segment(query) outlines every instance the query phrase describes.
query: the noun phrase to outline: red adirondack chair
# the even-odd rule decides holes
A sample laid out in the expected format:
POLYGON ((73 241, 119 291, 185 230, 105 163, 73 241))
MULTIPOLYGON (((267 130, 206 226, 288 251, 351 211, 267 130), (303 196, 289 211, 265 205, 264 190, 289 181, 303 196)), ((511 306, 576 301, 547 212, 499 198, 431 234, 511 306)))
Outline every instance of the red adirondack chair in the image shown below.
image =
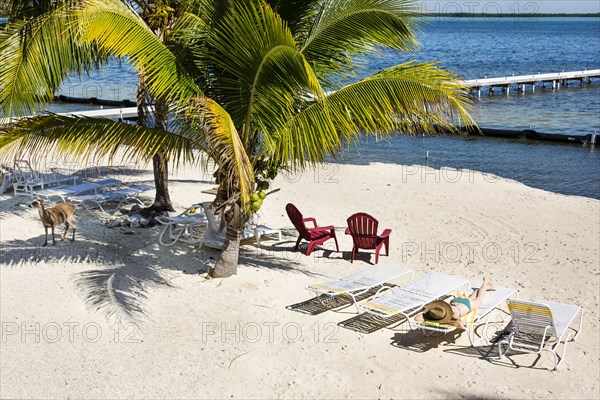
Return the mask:
POLYGON ((353 241, 353 245, 351 262, 353 262, 356 252, 360 249, 375 249, 376 253, 375 264, 377 264, 381 247, 385 244, 386 256, 389 256, 389 236, 391 233, 391 229, 385 229, 381 235, 377 235, 378 221, 370 215, 365 213, 357 213, 347 218, 348 227, 345 232, 347 234, 352 235, 353 241))
POLYGON ((286 205, 286 211, 291 221, 299 233, 299 234, 294 251, 297 251, 301 240, 305 238, 309 243, 306 255, 310 255, 313 249, 317 246, 322 244, 329 239, 334 239, 336 246, 336 251, 339 251, 339 249, 334 226, 326 226, 320 227, 318 226, 315 218, 304 218, 298 209, 292 204, 290 203, 286 205), (306 222, 311 222, 315 227, 310 228, 305 225, 306 222))

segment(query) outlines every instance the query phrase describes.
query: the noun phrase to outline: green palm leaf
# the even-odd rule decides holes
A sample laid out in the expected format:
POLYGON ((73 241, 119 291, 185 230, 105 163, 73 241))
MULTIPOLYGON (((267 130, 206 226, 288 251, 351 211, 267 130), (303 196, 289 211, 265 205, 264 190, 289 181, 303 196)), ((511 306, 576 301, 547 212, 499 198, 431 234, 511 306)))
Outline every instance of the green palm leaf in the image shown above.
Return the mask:
POLYGON ((198 96, 185 111, 185 118, 192 123, 198 132, 206 132, 206 143, 205 148, 208 154, 219 167, 221 175, 225 177, 227 197, 235 199, 239 196, 243 208, 248 212, 250 205, 250 196, 254 188, 254 172, 245 147, 231 118, 225 109, 213 100, 198 96))
POLYGON ((99 52, 90 44, 84 42, 78 30, 73 28, 71 15, 69 13, 70 2, 66 2, 37 17, 24 21, 15 21, 8 24, 0 33, 0 112, 6 116, 31 114, 39 107, 39 103, 46 103, 52 100, 54 93, 63 79, 71 72, 75 71, 80 74, 97 66, 107 59, 106 53, 99 52))
POLYGON ((265 135, 264 147, 260 150, 264 154, 276 154, 281 163, 289 162, 297 167, 309 162, 322 161, 326 155, 336 157, 343 142, 356 140, 361 134, 376 134, 387 135, 399 131, 404 133, 433 132, 439 127, 452 129, 457 121, 470 125, 475 124, 469 113, 470 103, 467 92, 454 75, 447 71, 438 68, 432 63, 419 64, 406 63, 383 71, 332 93, 326 99, 311 104, 278 130, 271 135, 265 135))
POLYGON ((86 0, 78 10, 73 13, 77 18, 79 28, 86 39, 98 44, 103 49, 119 57, 127 57, 137 70, 143 68, 147 84, 153 94, 157 97, 169 98, 175 101, 185 101, 191 96, 195 95, 199 92, 199 88, 178 61, 175 56, 148 27, 142 19, 132 8, 128 7, 118 0, 86 0))
POLYGON ((198 162, 197 151, 204 144, 196 137, 114 121, 102 118, 79 117, 51 114, 33 118, 23 119, 10 126, 0 127, 0 158, 4 160, 19 158, 26 154, 28 158, 36 159, 51 153, 60 157, 65 157, 86 163, 106 156, 109 162, 116 160, 139 163, 149 162, 155 153, 161 150, 175 165, 185 162, 198 162))
POLYGON ((266 3, 256 0, 244 2, 238 2, 216 27, 208 39, 210 50, 206 60, 213 66, 215 79, 210 81, 210 97, 221 103, 230 114, 236 125, 240 127, 242 139, 249 147, 253 132, 264 132, 288 120, 295 112, 295 103, 300 96, 308 92, 320 95, 322 90, 318 81, 304 57, 298 50, 292 34, 284 22, 266 3))
POLYGON ((321 77, 332 74, 341 79, 346 79, 352 77, 352 71, 356 69, 357 56, 376 51, 381 47, 406 51, 414 51, 418 46, 413 30, 418 25, 413 11, 414 3, 409 0, 324 0, 311 28, 305 40, 301 45, 302 51, 321 77))

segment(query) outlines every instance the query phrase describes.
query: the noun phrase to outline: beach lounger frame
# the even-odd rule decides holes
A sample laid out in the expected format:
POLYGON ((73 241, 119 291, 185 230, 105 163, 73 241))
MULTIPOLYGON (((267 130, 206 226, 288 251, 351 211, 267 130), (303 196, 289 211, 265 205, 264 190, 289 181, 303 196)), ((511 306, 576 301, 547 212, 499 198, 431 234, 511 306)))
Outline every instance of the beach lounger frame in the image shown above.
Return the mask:
POLYGON ((6 164, 0 164, 0 195, 13 186, 13 182, 17 180, 16 173, 13 167, 6 164))
POLYGON ((123 184, 123 182, 117 179, 111 178, 107 178, 96 181, 83 182, 72 186, 58 186, 36 191, 33 192, 34 197, 40 198, 47 203, 52 204, 59 202, 66 202, 70 196, 76 196, 91 193, 96 194, 100 191, 105 191, 109 189, 117 188, 123 184))
POLYGON ((153 189, 153 186, 143 184, 139 184, 120 188, 116 190, 112 190, 97 194, 89 195, 67 196, 68 200, 87 209, 99 208, 103 212, 106 214, 111 215, 104 207, 107 203, 118 202, 115 211, 119 209, 124 204, 128 202, 135 202, 144 207, 144 203, 139 199, 139 195, 143 192, 153 189))
POLYGON ((512 320, 512 329, 506 338, 498 342, 499 357, 503 358, 510 350, 517 352, 541 355, 544 350, 554 354, 554 370, 558 369, 564 359, 568 343, 575 340, 581 331, 583 324, 583 308, 575 305, 539 300, 531 302, 519 300, 509 300, 508 305, 512 320), (579 314, 579 323, 574 335, 569 329, 579 314), (563 342, 563 348, 559 355, 557 348, 563 342), (503 351, 502 345, 507 346, 503 351))
POLYGON ((282 234, 281 229, 268 227, 268 226, 261 224, 259 219, 258 212, 252 215, 248 224, 248 227, 253 230, 257 246, 260 246, 261 237, 268 235, 277 235, 279 243, 282 241, 282 234))
POLYGON ((32 198, 34 197, 35 188, 38 187, 42 190, 47 187, 66 183, 71 181, 74 186, 79 177, 75 175, 65 175, 54 172, 50 173, 43 173, 34 170, 28 160, 15 160, 14 165, 15 175, 15 179, 12 184, 14 196, 28 196, 32 198))
POLYGON ((426 304, 458 290, 463 287, 466 291, 470 286, 469 280, 459 277, 440 272, 432 272, 403 286, 397 286, 391 289, 383 288, 378 291, 372 299, 358 303, 358 309, 381 318, 388 318, 400 314, 406 318, 399 323, 401 324, 407 321, 411 330, 415 328, 411 321, 411 317, 419 313, 426 304))
POLYGON ((164 226, 158 238, 159 244, 168 247, 174 245, 177 241, 193 245, 201 243, 204 237, 198 235, 197 229, 201 226, 205 226, 207 222, 206 216, 199 210, 203 210, 202 205, 199 203, 191 206, 178 215, 169 217, 157 217, 156 220, 164 226))
MULTIPOLYGON (((226 227, 222 222, 220 216, 216 215, 213 208, 213 202, 205 202, 200 203, 204 210, 204 214, 206 218, 206 228, 204 236, 200 242, 200 246, 216 249, 222 249, 225 241, 226 227)), ((243 240, 254 237, 258 246, 260 244, 261 236, 269 234, 273 234, 277 233, 281 242, 281 230, 270 228, 264 225, 260 225, 250 222, 252 223, 246 225, 241 233, 241 240, 243 240)))
MULTIPOLYGON (((483 302, 480 307, 474 309, 468 314, 463 317, 463 320, 468 337, 472 346, 475 346, 482 342, 489 345, 487 337, 487 331, 490 324, 495 320, 495 316, 499 317, 499 322, 507 321, 503 314, 508 314, 499 308, 506 303, 510 298, 518 299, 518 290, 512 288, 500 287, 496 287, 494 291, 487 291, 483 302), (479 326, 483 325, 482 333, 480 337, 476 338, 475 328, 477 324, 479 326)), ((460 329, 457 326, 449 324, 441 324, 427 321, 425 322, 414 321, 415 325, 424 331, 432 331, 436 332, 447 333, 460 329)), ((479 288, 471 288, 473 292, 479 288)))
POLYGON ((412 282, 414 275, 414 270, 400 267, 392 264, 380 264, 382 265, 372 266, 366 268, 351 275, 343 277, 337 280, 328 282, 310 285, 305 288, 317 295, 325 295, 331 297, 322 301, 325 303, 335 297, 346 295, 352 297, 352 305, 356 306, 357 314, 359 311, 357 298, 375 287, 381 286, 380 290, 392 287, 387 284, 395 279, 410 275, 410 282, 412 282))

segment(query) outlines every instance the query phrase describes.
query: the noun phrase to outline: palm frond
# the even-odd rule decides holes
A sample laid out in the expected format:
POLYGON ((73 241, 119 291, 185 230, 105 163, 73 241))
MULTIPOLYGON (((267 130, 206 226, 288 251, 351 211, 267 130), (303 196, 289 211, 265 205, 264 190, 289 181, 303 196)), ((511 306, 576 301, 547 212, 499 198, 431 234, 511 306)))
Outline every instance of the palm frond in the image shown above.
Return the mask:
POLYGON ((211 50, 207 56, 208 62, 213 66, 215 79, 210 82, 210 95, 228 111, 241 133, 242 140, 246 142, 251 141, 251 131, 263 132, 281 124, 295 113, 295 100, 307 92, 321 95, 322 90, 316 76, 302 54, 298 51, 293 36, 283 21, 266 3, 256 0, 245 2, 238 2, 215 28, 207 40, 211 50))
POLYGON ((80 117, 50 114, 32 118, 19 120, 13 125, 0 128, 0 159, 9 160, 26 156, 34 160, 49 154, 72 159, 86 164, 91 160, 107 156, 109 163, 116 160, 139 163, 149 162, 159 150, 176 165, 183 162, 196 162, 195 149, 201 147, 201 141, 194 137, 169 132, 159 129, 150 128, 118 122, 102 118, 80 117))
POLYGON ((340 78, 348 78, 354 69, 357 56, 376 51, 381 47, 413 52, 418 46, 413 30, 417 25, 416 15, 413 11, 415 2, 411 0, 324 0, 321 4, 320 10, 315 19, 309 34, 301 45, 302 52, 322 77, 335 73, 340 78))
POLYGON ((134 10, 117 0, 86 0, 80 8, 74 13, 77 17, 79 27, 87 39, 96 43, 103 49, 119 57, 127 57, 137 70, 143 68, 148 86, 153 94, 157 97, 169 98, 175 101, 182 101, 199 92, 199 88, 178 61, 175 56, 148 27, 142 19, 134 10))
POLYGON ((308 34, 312 22, 318 11, 320 0, 266 0, 274 10, 276 12, 286 21, 293 34, 296 41, 300 42, 304 40, 308 34))
POLYGON ((79 32, 72 24, 72 17, 69 12, 70 2, 65 2, 59 6, 34 18, 10 22, 0 33, 0 111, 4 116, 32 114, 39 106, 52 100, 54 93, 64 78, 71 72, 82 73, 98 66, 107 59, 106 53, 100 52, 92 45, 84 41, 79 32))
POLYGON ((254 188, 254 172, 245 147, 231 118, 224 108, 213 100, 203 97, 199 97, 194 99, 185 112, 186 119, 192 121, 198 132, 206 132, 206 151, 218 167, 228 183, 226 187, 228 198, 234 198, 239 196, 243 208, 248 212, 250 207, 250 195, 254 188))
POLYGON ((389 135, 396 132, 411 134, 416 132, 431 133, 441 127, 453 130, 455 121, 470 126, 475 124, 469 113, 471 105, 467 90, 452 73, 438 68, 432 63, 416 64, 411 62, 387 69, 334 92, 321 101, 317 101, 300 112, 284 126, 272 135, 266 135, 262 152, 277 155, 282 163, 289 162, 297 167, 304 164, 323 160, 326 155, 335 157, 339 152, 342 143, 356 139, 362 134, 389 135))
POLYGON ((195 82, 202 91, 206 88, 205 81, 205 77, 207 72, 203 63, 198 61, 202 59, 206 53, 206 38, 209 31, 211 29, 210 22, 201 16, 191 13, 183 13, 177 20, 174 26, 168 42, 166 44, 195 82))

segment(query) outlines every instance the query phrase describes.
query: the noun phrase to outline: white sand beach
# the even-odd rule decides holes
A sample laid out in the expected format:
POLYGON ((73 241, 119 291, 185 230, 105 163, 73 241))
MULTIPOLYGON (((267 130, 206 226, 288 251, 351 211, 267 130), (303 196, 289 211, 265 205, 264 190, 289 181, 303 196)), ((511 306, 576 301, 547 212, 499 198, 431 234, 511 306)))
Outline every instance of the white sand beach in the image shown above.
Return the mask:
MULTIPOLYGON (((386 164, 356 165, 328 164, 293 177, 278 176, 272 187, 282 189, 266 198, 260 213, 263 224, 284 229, 283 241, 263 240, 259 249, 251 240, 244 242, 237 276, 206 281, 204 273, 218 254, 183 244, 167 248, 157 245, 159 228, 105 228, 97 211, 78 210, 77 240, 43 248, 43 229, 36 210, 24 208, 25 197, 0 196, 0 319, 3 327, 0 348, 0 398, 229 398, 454 398, 585 399, 600 398, 599 294, 600 290, 600 202, 592 199, 554 194, 482 173, 386 164), (412 268, 417 278, 433 270, 463 276, 476 286, 488 275, 497 285, 516 288, 525 301, 537 298, 580 305, 585 309, 583 331, 576 341, 569 344, 563 365, 554 373, 552 354, 533 355, 511 354, 503 360, 482 358, 483 348, 471 349, 466 334, 443 336, 384 329, 365 335, 336 325, 356 315, 353 307, 312 316, 289 310, 285 307, 311 298, 307 284, 335 279, 373 264, 374 252, 362 251, 355 263, 350 263, 351 238, 343 234, 347 217, 362 210, 379 219, 380 229, 392 228, 390 256, 381 256, 379 262, 412 268), (297 235, 283 208, 290 202, 323 225, 335 224, 341 252, 335 252, 331 241, 307 257, 304 250, 292 252, 297 235)), ((196 202, 211 200, 211 196, 200 192, 215 185, 191 167, 172 174, 171 197, 179 211, 196 202)), ((151 169, 147 169, 138 180, 151 183, 151 169)))

